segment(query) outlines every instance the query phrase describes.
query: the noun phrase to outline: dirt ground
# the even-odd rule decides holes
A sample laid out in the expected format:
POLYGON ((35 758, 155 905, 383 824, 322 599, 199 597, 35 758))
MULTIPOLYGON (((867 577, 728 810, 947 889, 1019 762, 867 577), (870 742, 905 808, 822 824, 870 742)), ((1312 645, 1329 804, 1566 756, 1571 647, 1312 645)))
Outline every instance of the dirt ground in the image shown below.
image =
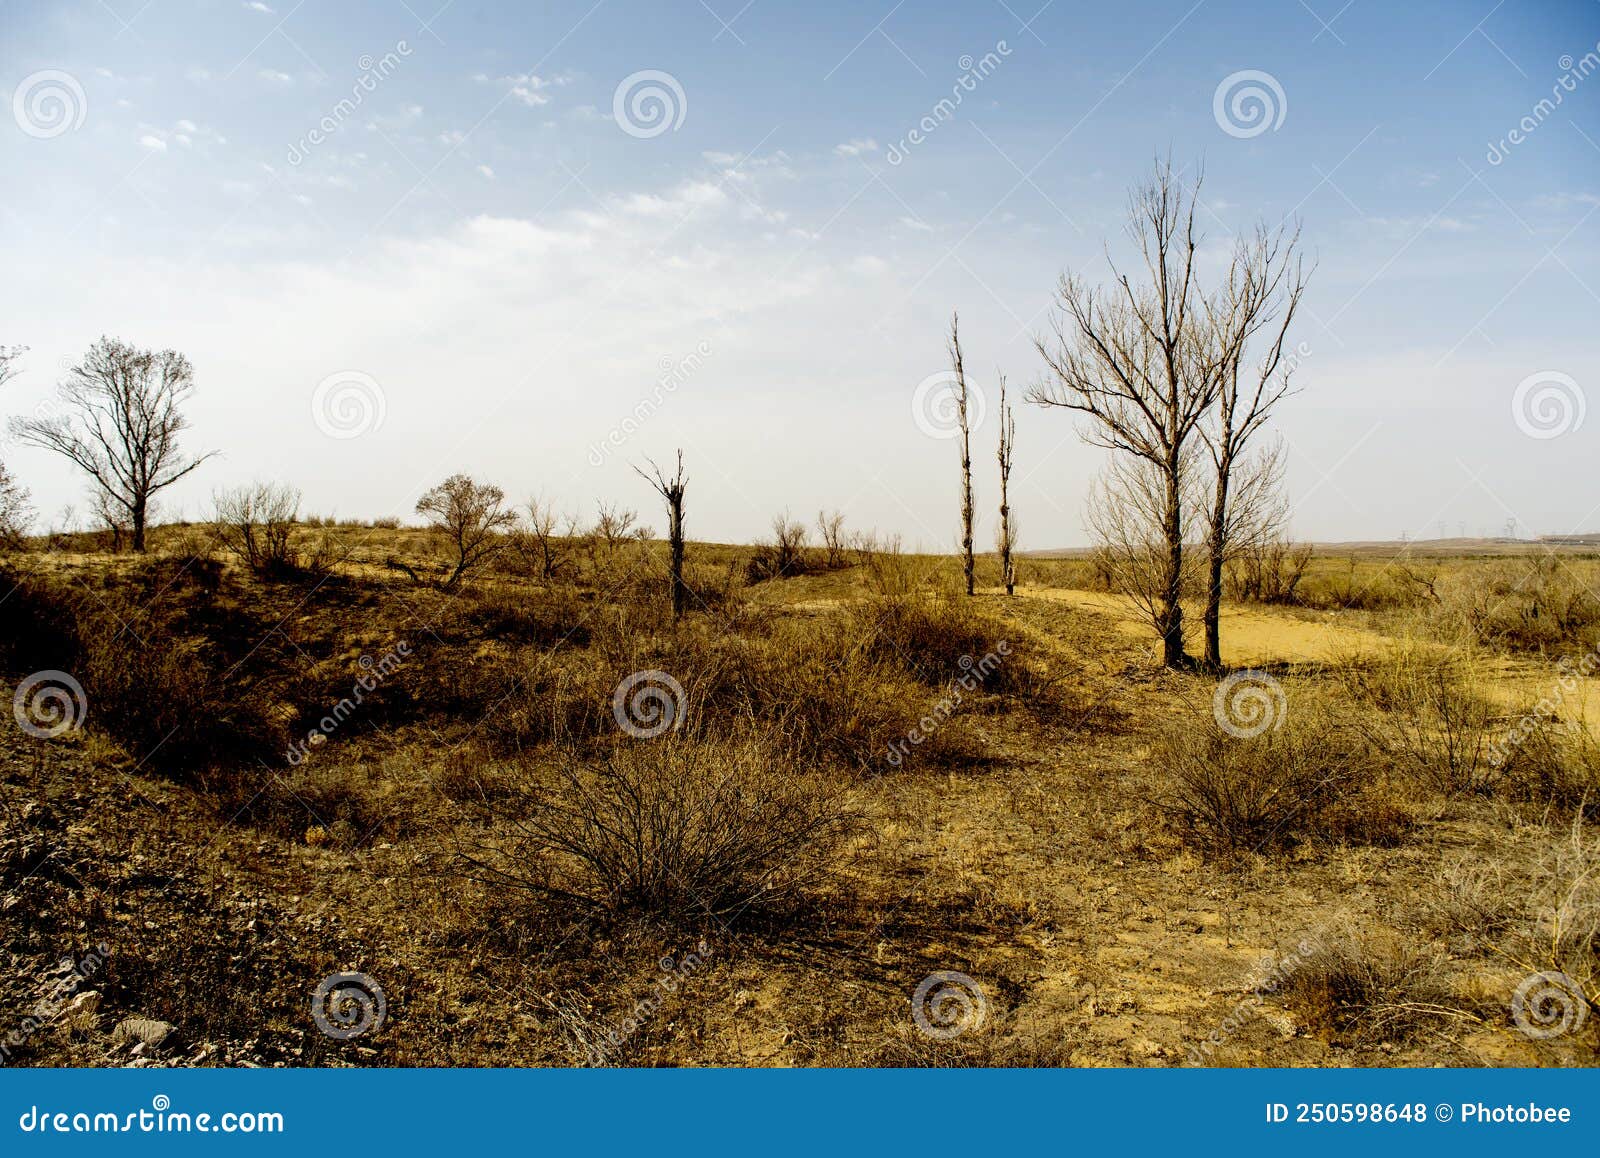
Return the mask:
MULTIPOLYGON (((1160 670, 1143 631, 1114 596, 1030 586, 1011 599, 988 590, 979 603, 1042 649, 1049 674, 1071 682, 1081 711, 1048 720, 1014 706, 970 719, 987 757, 964 767, 911 769, 858 783, 852 794, 871 824, 846 852, 841 871, 796 920, 710 925, 697 932, 557 919, 501 891, 441 870, 455 807, 437 793, 437 743, 417 729, 344 738, 342 767, 377 822, 355 842, 320 840, 326 818, 308 801, 303 824, 269 830, 220 812, 201 787, 176 783, 88 732, 43 743, 0 723, 0 911, 6 960, 0 975, 0 1042, 13 1026, 27 1028, 10 1061, 46 1065, 566 1065, 584 1061, 573 1027, 619 1038, 611 1062, 648 1065, 1030 1064, 1089 1066, 1593 1065, 1590 1037, 1535 1042, 1512 1027, 1504 1005, 1521 971, 1481 949, 1461 948, 1428 932, 1427 910, 1451 889, 1446 869, 1458 863, 1534 864, 1558 837, 1538 816, 1489 801, 1442 801, 1421 810, 1407 838, 1390 846, 1306 844, 1287 855, 1218 862, 1190 848, 1156 807, 1166 772, 1152 760, 1152 737, 1175 721, 1209 719, 1213 680, 1160 670), (1396 1035, 1353 1036, 1306 1020, 1273 983, 1312 949, 1349 931, 1429 945, 1458 991, 1482 999, 1396 1035), (350 969, 379 982, 388 1007, 381 1029, 352 1041, 331 1040, 311 1023, 311 993, 321 978, 350 969), (950 1041, 918 1030, 917 989, 937 974, 961 974, 951 995, 978 1011, 950 1041), (41 1027, 26 1020, 100 944, 110 959, 96 975, 72 986, 41 1027), (115 1037, 127 1018, 157 1019, 175 1028, 158 1049, 115 1037)), ((1293 668, 1390 642, 1364 627, 1286 612, 1229 608, 1223 624, 1229 663, 1293 668)), ((766 594, 798 614, 827 614, 842 596, 801 581, 766 594)), ((263 767, 258 792, 272 792, 277 773, 263 767)))

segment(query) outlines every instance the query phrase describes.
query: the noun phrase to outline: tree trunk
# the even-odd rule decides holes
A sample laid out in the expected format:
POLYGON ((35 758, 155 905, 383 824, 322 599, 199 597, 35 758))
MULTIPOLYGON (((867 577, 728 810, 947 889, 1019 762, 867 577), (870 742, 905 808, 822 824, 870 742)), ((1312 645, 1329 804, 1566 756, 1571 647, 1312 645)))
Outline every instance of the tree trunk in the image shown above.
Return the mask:
POLYGON ((146 504, 142 501, 138 501, 133 506, 131 512, 131 548, 136 553, 144 553, 146 549, 145 536, 146 514, 146 504))
POLYGON ((1231 460, 1225 457, 1218 467, 1215 495, 1208 541, 1206 601, 1203 618, 1205 637, 1203 667, 1209 672, 1220 673, 1222 669, 1220 650, 1220 612, 1224 560, 1227 548, 1227 508, 1231 460))
POLYGON ((675 620, 681 617, 686 608, 688 591, 683 577, 684 551, 683 512, 683 493, 679 488, 669 496, 669 520, 670 562, 673 614, 675 620))
POLYGON ((1168 567, 1162 601, 1160 626, 1163 643, 1163 664, 1172 669, 1186 669, 1192 664, 1185 650, 1183 634, 1182 583, 1183 552, 1180 481, 1176 463, 1169 463, 1166 473, 1166 505, 1164 528, 1168 557, 1168 567))

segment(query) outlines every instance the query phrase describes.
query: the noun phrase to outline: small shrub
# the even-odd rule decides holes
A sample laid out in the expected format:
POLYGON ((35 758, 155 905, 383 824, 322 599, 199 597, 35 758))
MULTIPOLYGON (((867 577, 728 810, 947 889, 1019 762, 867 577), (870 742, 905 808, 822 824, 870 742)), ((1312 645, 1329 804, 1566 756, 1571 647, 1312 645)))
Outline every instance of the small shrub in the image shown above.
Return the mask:
POLYGON ((1284 991, 1287 1002, 1322 1036, 1361 1045, 1406 1039, 1425 1026, 1442 1021, 1479 1021, 1478 1016, 1464 1009, 1445 980, 1445 961, 1440 955, 1358 933, 1346 932, 1326 938, 1286 977, 1284 991))
POLYGON ((1303 721, 1292 718, 1280 728, 1247 739, 1226 734, 1209 721, 1203 728, 1188 724, 1166 731, 1156 745, 1155 759, 1173 775, 1173 786, 1165 799, 1157 800, 1198 842, 1216 851, 1261 851, 1290 844, 1301 834, 1346 836, 1356 827, 1350 818, 1332 815, 1335 807, 1349 811, 1352 798, 1371 785, 1371 753, 1358 730, 1319 718, 1303 721))
POLYGON ((726 741, 671 733, 653 740, 619 742, 597 763, 574 759, 555 770, 552 784, 530 776, 519 799, 493 814, 508 827, 504 845, 463 851, 469 871, 538 893, 569 898, 612 913, 631 912, 678 920, 713 917, 725 920, 794 896, 826 874, 835 848, 853 824, 839 789, 820 776, 800 774, 755 738, 726 741))

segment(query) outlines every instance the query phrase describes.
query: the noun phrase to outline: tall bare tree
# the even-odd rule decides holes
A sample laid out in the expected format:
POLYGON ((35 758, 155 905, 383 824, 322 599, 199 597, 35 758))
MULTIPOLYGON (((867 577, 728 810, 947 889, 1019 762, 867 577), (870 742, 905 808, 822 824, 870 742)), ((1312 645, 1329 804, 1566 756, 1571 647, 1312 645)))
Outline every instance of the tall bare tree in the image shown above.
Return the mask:
POLYGON ((846 565, 847 538, 844 526, 846 517, 840 510, 818 512, 817 524, 825 554, 825 566, 830 569, 837 569, 846 565))
POLYGON ((12 420, 12 432, 24 443, 61 454, 85 472, 107 505, 127 512, 134 551, 144 551, 146 524, 152 497, 198 468, 213 452, 189 459, 179 451, 178 436, 188 425, 180 407, 193 390, 193 371, 189 360, 178 352, 141 350, 116 338, 101 337, 59 386, 59 397, 68 412, 51 416, 12 420))
POLYGON ((554 503, 536 494, 529 499, 523 508, 513 538, 513 546, 528 564, 537 568, 541 578, 547 581, 554 578, 561 566, 564 546, 557 530, 561 520, 554 503))
POLYGON ((464 474, 455 474, 425 493, 416 504, 416 512, 429 518, 430 526, 446 540, 454 556, 453 568, 443 584, 446 589, 454 587, 464 575, 503 548, 507 542, 505 532, 515 525, 515 514, 504 506, 505 495, 500 487, 476 481, 464 474))
POLYGON ((1137 281, 1119 269, 1107 250, 1114 281, 1109 287, 1093 288, 1078 276, 1062 276, 1050 338, 1035 342, 1050 374, 1047 380, 1028 391, 1031 402, 1076 411, 1090 418, 1085 440, 1148 464, 1148 483, 1156 487, 1161 550, 1156 578, 1155 627, 1162 641, 1164 663, 1173 669, 1193 666, 1184 646, 1182 595, 1184 560, 1186 471, 1193 465, 1191 450, 1200 423, 1216 399, 1220 366, 1204 337, 1209 318, 1196 283, 1199 241, 1194 225, 1199 183, 1187 194, 1168 160, 1158 161, 1153 176, 1130 193, 1128 233, 1145 266, 1137 281))
POLYGON ((948 347, 954 379, 957 420, 960 436, 962 482, 961 487, 961 510, 963 573, 966 593, 970 598, 974 593, 975 570, 974 551, 974 501, 971 465, 969 390, 965 375, 958 330, 958 315, 953 312, 948 347))
POLYGON ((1225 288, 1208 303, 1209 323, 1206 339, 1221 367, 1216 404, 1200 431, 1214 468, 1213 492, 1208 513, 1206 593, 1203 616, 1205 636, 1203 666, 1212 672, 1221 671, 1220 618, 1224 567, 1236 550, 1266 539, 1281 529, 1285 511, 1280 500, 1283 465, 1281 444, 1247 466, 1237 498, 1234 485, 1248 446, 1268 421, 1279 402, 1290 393, 1295 358, 1284 355, 1288 333, 1298 311, 1309 276, 1299 250, 1299 230, 1270 229, 1263 225, 1236 243, 1225 288))
POLYGON ((650 462, 654 477, 635 467, 636 471, 660 494, 666 504, 668 515, 669 566, 674 620, 679 619, 686 608, 689 591, 684 579, 685 542, 684 537, 684 502, 687 480, 683 467, 681 448, 677 456, 677 468, 673 477, 666 476, 656 463, 650 462))
MULTIPOLYGON (((19 546, 33 518, 28 492, 12 475, 4 462, 0 460, 0 548, 14 548, 19 546)), ((19 370, 17 363, 27 346, 0 347, 0 387, 10 380, 19 370)))
POLYGON ((1005 376, 999 377, 999 402, 1000 430, 997 457, 999 469, 1000 496, 997 544, 1000 556, 1002 581, 1008 596, 1014 594, 1015 578, 1013 555, 1016 539, 1016 532, 1008 500, 1009 480, 1013 468, 1015 428, 1014 415, 1007 401, 1005 376))

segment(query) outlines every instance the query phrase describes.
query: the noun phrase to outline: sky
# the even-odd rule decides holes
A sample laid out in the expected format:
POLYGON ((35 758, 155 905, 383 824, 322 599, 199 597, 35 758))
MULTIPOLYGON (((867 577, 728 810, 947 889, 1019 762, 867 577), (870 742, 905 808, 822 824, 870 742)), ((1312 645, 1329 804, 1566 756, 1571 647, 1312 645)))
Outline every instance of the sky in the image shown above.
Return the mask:
MULTIPOLYGON (((299 486, 307 513, 409 518, 420 493, 457 470, 580 514, 614 501, 665 524, 635 466, 685 453, 690 538, 748 542, 784 510, 807 521, 824 507, 929 551, 955 547, 959 455, 941 399, 948 318, 959 309, 966 364, 985 405, 973 442, 981 543, 993 537, 999 375, 1018 404, 1013 504, 1025 550, 1087 543, 1082 504, 1106 452, 1086 444, 1071 413, 1023 404, 1064 271, 1102 282, 1121 255, 1127 190, 1167 153, 1199 197, 1207 260, 1221 262, 1238 231, 1298 219, 1315 271, 1292 343, 1299 391, 1280 408, 1295 537, 1323 541, 1600 531, 1600 2, 1305 0, 1297 3, 876 0, 860 4, 727 0, 519 4, 452 0, 112 0, 51 4, 0 4, 1 344, 29 346, 0 415, 40 414, 61 375, 101 334, 186 353, 196 369, 186 446, 221 453, 161 498, 166 517, 205 518, 217 489, 261 479, 299 486)), ((88 511, 83 480, 62 460, 8 440, 0 457, 32 492, 41 530, 88 511)))

